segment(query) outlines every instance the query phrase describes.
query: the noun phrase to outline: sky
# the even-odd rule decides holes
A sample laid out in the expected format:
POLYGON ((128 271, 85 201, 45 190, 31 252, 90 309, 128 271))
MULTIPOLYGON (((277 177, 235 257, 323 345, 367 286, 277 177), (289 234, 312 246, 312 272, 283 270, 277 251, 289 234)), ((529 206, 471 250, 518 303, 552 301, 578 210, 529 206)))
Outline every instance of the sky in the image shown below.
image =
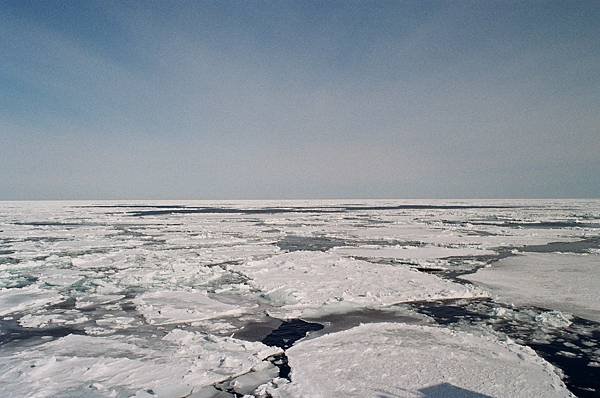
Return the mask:
POLYGON ((48 1, 4 0, 0 2, 0 200, 77 199, 204 199, 600 197, 600 1, 265 1, 48 1))

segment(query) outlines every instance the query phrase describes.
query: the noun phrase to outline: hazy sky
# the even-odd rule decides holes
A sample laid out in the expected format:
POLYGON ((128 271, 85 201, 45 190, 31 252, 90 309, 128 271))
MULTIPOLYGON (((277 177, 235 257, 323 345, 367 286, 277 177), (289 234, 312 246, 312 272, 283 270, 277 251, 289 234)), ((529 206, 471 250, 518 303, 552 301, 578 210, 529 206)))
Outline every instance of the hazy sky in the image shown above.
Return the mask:
POLYGON ((600 1, 319 1, 99 1, 44 1, 4 0, 0 2, 0 199, 252 198, 481 197, 600 197, 600 1))

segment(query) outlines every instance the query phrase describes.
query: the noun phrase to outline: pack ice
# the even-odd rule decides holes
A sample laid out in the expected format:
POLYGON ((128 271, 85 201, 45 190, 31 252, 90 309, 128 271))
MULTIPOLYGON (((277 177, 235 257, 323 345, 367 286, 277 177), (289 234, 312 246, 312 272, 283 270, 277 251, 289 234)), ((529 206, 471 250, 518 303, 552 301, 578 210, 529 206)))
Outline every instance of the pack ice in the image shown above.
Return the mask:
POLYGON ((279 389, 274 389, 270 392, 278 397, 311 398, 346 397, 408 397, 412 398, 437 397, 467 397, 528 398, 538 396, 548 398, 573 397, 562 382, 556 370, 549 364, 537 356, 533 350, 508 341, 500 341, 495 337, 448 330, 437 327, 383 323, 361 325, 349 330, 301 342, 287 351, 292 373, 292 382, 279 389))
POLYGON ((315 317, 330 312, 346 311, 362 307, 375 307, 413 301, 471 297, 483 297, 484 292, 474 287, 455 283, 424 273, 407 268, 384 264, 375 266, 367 262, 339 256, 335 252, 331 253, 297 251, 290 253, 276 255, 266 260, 252 261, 234 268, 249 277, 252 284, 263 292, 263 296, 274 306, 269 313, 286 318, 303 317, 315 317))
POLYGON ((36 398, 57 397, 124 397, 133 396, 184 397, 217 383, 249 372, 255 367, 259 367, 263 360, 280 352, 278 348, 269 347, 257 342, 248 342, 226 337, 221 337, 175 329, 160 339, 144 339, 132 337, 95 337, 72 334, 56 340, 19 350, 12 349, 4 350, 0 359, 0 380, 3 396, 36 398))
POLYGON ((502 300, 514 303, 532 305, 559 310, 595 321, 600 322, 600 254, 595 253, 583 254, 548 253, 527 253, 507 258, 499 261, 490 267, 481 269, 470 275, 464 275, 464 279, 477 283, 488 288, 502 300))
POLYGON ((585 398, 600 395, 600 335, 597 288, 600 282, 600 201, 566 200, 441 200, 419 201, 387 200, 297 201, 160 201, 0 202, 0 397, 230 398, 240 396, 261 398, 280 397, 569 397, 572 391, 585 398), (319 328, 299 320, 319 323, 326 328, 305 337, 305 331, 319 328), (506 337, 516 330, 514 341, 506 337))

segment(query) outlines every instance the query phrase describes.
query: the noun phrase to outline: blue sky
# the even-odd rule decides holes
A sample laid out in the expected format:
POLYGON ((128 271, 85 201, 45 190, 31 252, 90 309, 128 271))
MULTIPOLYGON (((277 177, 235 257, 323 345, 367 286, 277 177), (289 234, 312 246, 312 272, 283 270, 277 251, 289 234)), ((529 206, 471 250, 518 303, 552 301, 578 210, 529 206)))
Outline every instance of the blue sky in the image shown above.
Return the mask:
POLYGON ((322 198, 567 197, 600 197, 600 2, 594 1, 325 1, 193 1, 87 1, 9 1, 0 2, 0 199, 255 198, 322 198))

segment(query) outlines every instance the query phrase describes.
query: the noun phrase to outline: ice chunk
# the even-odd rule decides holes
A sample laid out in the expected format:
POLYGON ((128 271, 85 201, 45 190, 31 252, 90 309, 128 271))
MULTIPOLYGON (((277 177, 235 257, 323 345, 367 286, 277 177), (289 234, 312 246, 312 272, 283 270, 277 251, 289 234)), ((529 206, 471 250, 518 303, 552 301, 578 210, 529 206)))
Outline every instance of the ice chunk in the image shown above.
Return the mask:
POLYGON ((468 256, 495 255, 494 251, 468 247, 463 247, 455 248, 451 247, 429 246, 363 246, 361 247, 340 247, 332 249, 336 254, 358 257, 373 257, 384 258, 405 259, 418 260, 437 259, 449 257, 468 256))
POLYGON ((35 309, 46 305, 60 302, 63 298, 59 293, 53 290, 43 289, 37 286, 29 286, 21 288, 0 289, 0 316, 20 311, 35 309))
POLYGON ((101 319, 97 319, 96 324, 101 327, 107 327, 117 329, 126 329, 132 327, 137 326, 141 324, 141 322, 132 317, 116 317, 112 316, 101 319))
POLYGON ((318 316, 318 312, 331 312, 348 310, 359 307, 373 307, 411 301, 484 296, 483 292, 475 288, 451 282, 432 275, 401 267, 381 264, 374 264, 349 258, 344 258, 334 253, 309 252, 298 251, 271 257, 265 260, 256 261, 232 267, 250 277, 255 286, 264 292, 264 297, 273 305, 282 307, 277 312, 289 318, 299 316, 318 316))
POLYGON ((22 327, 33 328, 43 328, 49 326, 53 326, 62 325, 60 326, 79 324, 89 321, 88 317, 76 311, 69 311, 71 312, 66 312, 50 314, 28 314, 20 318, 18 322, 22 327))
POLYGON ((89 309, 99 305, 107 304, 116 302, 124 298, 124 295, 88 295, 90 296, 77 297, 76 302, 76 308, 81 309, 89 309))
POLYGON ((553 367, 532 350, 509 341, 501 341, 490 335, 476 335, 434 327, 402 324, 381 323, 362 325, 349 330, 303 341, 286 351, 292 371, 290 384, 283 385, 274 396, 299 398, 358 397, 373 397, 476 396, 501 398, 560 397, 574 397, 566 388, 553 367))
POLYGON ((257 342, 250 342, 175 329, 153 346, 149 346, 148 341, 131 337, 99 337, 72 335, 12 353, 3 351, 0 357, 0 385, 5 396, 40 398, 71 395, 82 396, 125 397, 150 390, 158 397, 185 396, 203 387, 241 375, 260 365, 265 358, 281 352, 278 348, 269 347, 257 342))
POLYGON ((274 365, 266 360, 259 365, 254 367, 251 372, 242 375, 227 383, 229 388, 239 394, 251 394, 260 386, 269 382, 278 376, 280 370, 274 365))
POLYGON ((595 321, 600 321, 600 296, 598 292, 600 285, 600 256, 592 254, 582 255, 551 253, 527 253, 522 255, 509 257, 495 263, 490 267, 481 269, 474 274, 463 276, 466 280, 478 283, 488 288, 501 300, 517 304, 534 305, 566 312, 595 321))
POLYGON ((572 322, 572 316, 563 313, 559 311, 547 311, 549 312, 544 312, 536 316, 535 320, 541 323, 550 327, 557 328, 561 328, 568 327, 572 322))
POLYGON ((243 313, 248 309, 236 305, 232 305, 223 303, 210 298, 205 291, 157 291, 140 295, 133 300, 136 305, 138 310, 149 323, 158 325, 163 324, 170 324, 195 322, 213 318, 238 315, 243 313))

